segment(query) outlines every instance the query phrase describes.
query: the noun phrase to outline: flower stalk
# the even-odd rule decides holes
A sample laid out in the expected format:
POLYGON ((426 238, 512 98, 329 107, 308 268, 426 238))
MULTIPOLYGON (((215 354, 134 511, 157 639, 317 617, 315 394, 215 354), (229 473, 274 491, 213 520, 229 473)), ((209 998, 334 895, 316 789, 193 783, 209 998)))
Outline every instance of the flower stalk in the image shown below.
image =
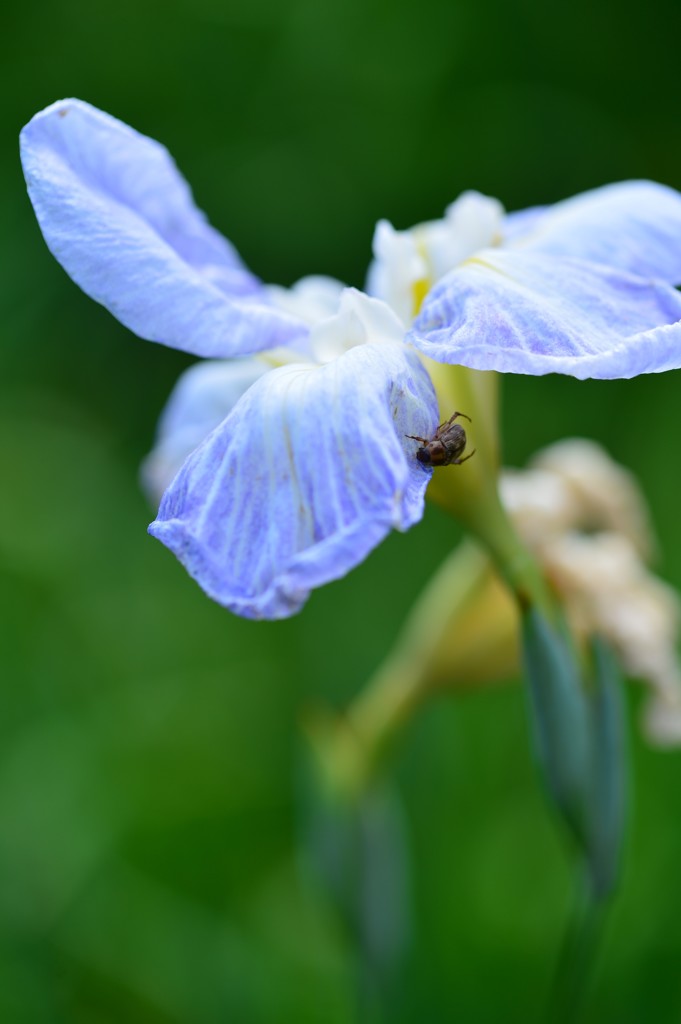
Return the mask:
POLYGON ((519 537, 501 502, 498 491, 499 455, 498 415, 499 399, 498 375, 492 372, 478 371, 459 366, 438 364, 428 360, 428 367, 432 377, 441 410, 451 409, 464 412, 471 418, 470 443, 476 455, 455 471, 435 471, 427 496, 460 522, 484 547, 522 608, 537 606, 551 619, 555 618, 554 604, 538 565, 519 537))
POLYGON ((330 791, 342 799, 352 799, 367 787, 380 772, 401 731, 429 698, 453 689, 470 688, 511 677, 521 664, 518 640, 519 615, 516 603, 479 544, 467 539, 448 556, 426 586, 412 608, 391 651, 341 717, 316 709, 307 713, 303 724, 330 791))

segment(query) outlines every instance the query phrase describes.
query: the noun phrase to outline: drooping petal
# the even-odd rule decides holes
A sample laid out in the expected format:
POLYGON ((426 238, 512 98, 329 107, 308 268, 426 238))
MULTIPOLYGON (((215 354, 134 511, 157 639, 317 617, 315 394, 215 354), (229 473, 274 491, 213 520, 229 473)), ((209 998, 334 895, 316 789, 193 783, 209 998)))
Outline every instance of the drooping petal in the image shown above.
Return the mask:
POLYGON ((619 378, 681 366, 681 344, 678 339, 679 331, 666 326, 681 319, 681 295, 672 288, 596 264, 573 259, 553 258, 534 251, 487 250, 452 272, 430 293, 408 339, 422 351, 438 362, 462 364, 471 368, 537 375, 556 372, 578 377, 619 378))
POLYGON ((141 476, 144 488, 152 499, 158 502, 185 460, 212 431, 224 420, 236 403, 254 382, 271 368, 263 358, 255 356, 246 359, 232 360, 205 360, 192 366, 181 375, 170 396, 159 421, 155 446, 141 465, 141 476))
POLYGON ((629 181, 610 185, 587 192, 545 208, 536 208, 510 215, 506 221, 507 243, 552 256, 577 258, 601 263, 643 277, 657 278, 674 285, 681 283, 681 194, 666 186, 648 181, 629 181))
POLYGON ((140 337, 207 357, 245 354, 286 343, 307 332, 300 320, 272 307, 260 282, 245 268, 231 244, 209 225, 203 213, 194 204, 190 190, 164 147, 83 101, 70 99, 57 102, 35 116, 21 132, 21 155, 29 193, 49 249, 78 285, 140 337))
POLYGON ((437 423, 437 405, 431 381, 415 353, 394 342, 372 342, 352 348, 335 361, 322 366, 299 364, 275 369, 256 382, 237 404, 230 415, 189 458, 167 491, 150 532, 170 548, 210 596, 240 615, 255 618, 282 618, 299 611, 312 589, 342 576, 364 559, 392 528, 404 530, 420 519, 429 471, 414 458, 418 442, 407 439, 407 433, 431 437, 437 423))

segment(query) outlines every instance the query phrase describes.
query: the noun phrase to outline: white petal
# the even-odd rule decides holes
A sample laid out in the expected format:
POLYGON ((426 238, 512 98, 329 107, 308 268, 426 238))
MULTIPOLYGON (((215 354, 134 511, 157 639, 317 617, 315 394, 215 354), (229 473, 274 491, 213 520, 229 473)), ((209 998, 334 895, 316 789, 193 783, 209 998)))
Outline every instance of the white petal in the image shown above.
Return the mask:
POLYGON ((430 278, 434 284, 461 263, 479 251, 502 243, 504 208, 498 200, 474 191, 463 192, 446 210, 444 220, 431 222, 417 230, 421 244, 426 253, 430 269, 430 278))
POLYGON ((337 312, 341 295, 345 287, 343 283, 331 277, 320 275, 311 275, 302 278, 289 288, 277 285, 266 285, 266 291, 274 306, 312 326, 337 312))
POLYGON ((444 218, 420 224, 406 231, 396 231, 385 219, 377 224, 373 242, 374 260, 369 270, 367 288, 369 292, 388 303, 406 327, 410 325, 429 289, 446 274, 480 249, 499 244, 502 240, 503 208, 497 200, 472 191, 464 193, 446 209, 444 218))
POLYGON ((402 343, 404 336, 404 329, 400 320, 387 303, 371 297, 356 289, 346 287, 343 291, 335 314, 318 323, 311 331, 308 342, 308 348, 316 362, 324 363, 333 360, 351 348, 369 341, 402 343))
POLYGON ((413 231, 398 231, 386 220, 382 220, 377 223, 373 240, 374 259, 369 269, 367 281, 367 291, 372 295, 386 302, 398 316, 405 327, 410 324, 418 307, 414 289, 418 282, 428 279, 428 265, 423 255, 419 252, 416 238, 413 231))

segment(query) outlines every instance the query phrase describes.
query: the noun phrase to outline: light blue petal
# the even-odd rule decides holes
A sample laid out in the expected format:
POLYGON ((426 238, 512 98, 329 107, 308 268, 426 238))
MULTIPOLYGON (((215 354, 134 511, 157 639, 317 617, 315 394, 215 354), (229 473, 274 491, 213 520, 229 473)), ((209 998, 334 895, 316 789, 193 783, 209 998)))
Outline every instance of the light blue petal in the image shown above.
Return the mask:
POLYGON ((422 517, 425 489, 431 473, 414 457, 418 444, 404 435, 432 436, 437 424, 437 405, 431 381, 417 355, 401 344, 387 342, 358 345, 333 362, 320 366, 300 364, 279 368, 265 375, 248 390, 228 417, 189 458, 166 493, 150 533, 169 547, 211 597, 240 615, 253 618, 282 618, 299 611, 312 589, 342 576, 364 559, 392 528, 405 530, 422 517))
POLYGON ((502 230, 504 247, 525 241, 527 235, 538 228, 541 222, 552 207, 543 205, 511 212, 504 215, 502 230))
POLYGON ((240 398, 257 379, 271 369, 262 357, 254 356, 246 359, 201 361, 192 366, 181 375, 170 396, 159 421, 155 445, 142 464, 141 475, 143 486, 151 498, 157 503, 187 458, 198 446, 226 417, 240 398))
POLYGON ((641 333, 629 339, 630 351, 630 366, 631 372, 626 375, 630 377, 649 372, 664 372, 681 367, 681 320, 671 324, 663 325, 641 333))
POLYGON ((669 187, 649 181, 632 181, 614 184, 581 194, 549 207, 529 209, 509 216, 506 223, 506 243, 549 255, 582 259, 600 263, 644 277, 658 278, 672 285, 681 284, 681 195, 669 187))
POLYGON ((548 257, 531 251, 486 250, 451 273, 430 293, 408 339, 435 361, 460 364, 474 368, 537 375, 556 372, 578 377, 619 378, 681 365, 681 344, 674 355, 667 343, 656 352, 654 340, 645 341, 645 355, 639 351, 642 337, 655 328, 681 319, 681 295, 668 285, 652 282, 589 262, 548 257))
POLYGON ((204 214, 193 204, 190 190, 164 147, 81 100, 61 100, 35 116, 21 132, 21 153, 29 194, 49 249, 73 279, 86 293, 106 307, 124 324, 141 337, 202 356, 234 356, 273 347, 305 334, 307 329, 296 319, 271 307, 261 284, 243 265, 232 245, 208 224, 204 214))

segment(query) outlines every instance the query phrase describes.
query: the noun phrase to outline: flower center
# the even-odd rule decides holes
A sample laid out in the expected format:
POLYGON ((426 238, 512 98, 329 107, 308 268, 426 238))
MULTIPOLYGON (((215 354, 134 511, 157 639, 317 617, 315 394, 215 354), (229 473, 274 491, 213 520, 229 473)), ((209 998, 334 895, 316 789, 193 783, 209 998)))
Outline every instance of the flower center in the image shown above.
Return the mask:
POLYGON ((405 327, 409 327, 433 285, 462 262, 481 250, 498 245, 502 242, 504 210, 498 201, 474 192, 466 192, 448 207, 442 219, 423 223, 406 231, 396 231, 388 221, 379 221, 373 241, 374 259, 369 271, 368 291, 387 302, 401 319, 405 327))

